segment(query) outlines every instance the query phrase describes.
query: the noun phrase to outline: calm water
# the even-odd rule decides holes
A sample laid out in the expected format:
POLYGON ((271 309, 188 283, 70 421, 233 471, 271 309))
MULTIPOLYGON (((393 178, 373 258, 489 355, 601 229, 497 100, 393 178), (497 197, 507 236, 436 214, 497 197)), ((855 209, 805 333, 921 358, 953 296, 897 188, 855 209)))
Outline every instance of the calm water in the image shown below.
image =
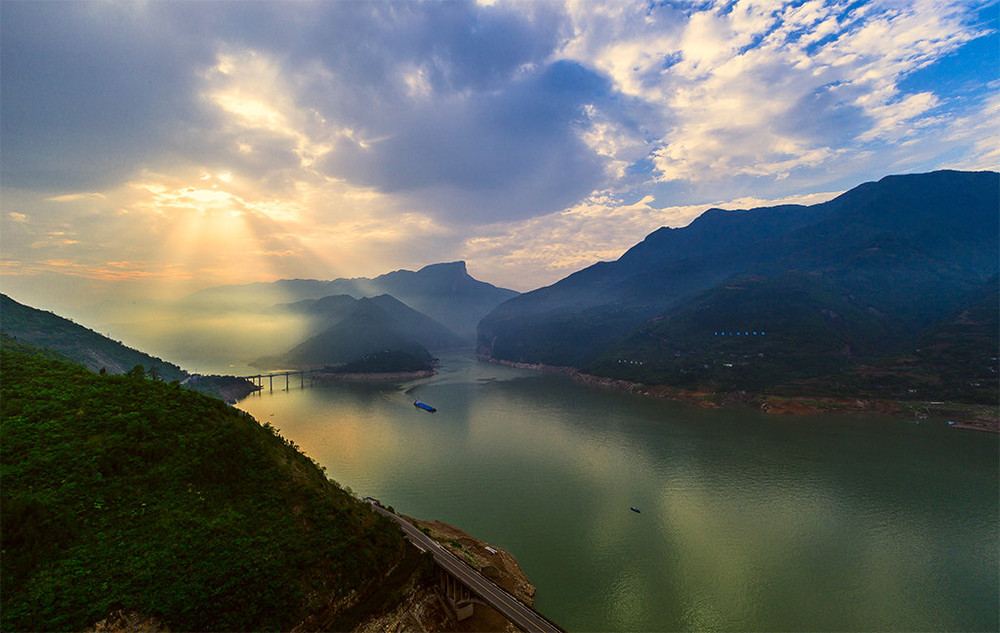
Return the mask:
POLYGON ((277 427, 358 496, 372 495, 407 515, 446 521, 514 554, 537 589, 536 607, 569 631, 782 630, 997 630, 1000 626, 998 436, 950 428, 942 421, 913 422, 876 417, 833 416, 781 417, 740 409, 713 411, 586 388, 567 379, 479 363, 467 354, 443 355, 439 376, 406 384, 336 384, 274 392, 251 396, 238 406, 277 427), (436 415, 422 412, 411 405, 417 397, 438 407, 436 415))

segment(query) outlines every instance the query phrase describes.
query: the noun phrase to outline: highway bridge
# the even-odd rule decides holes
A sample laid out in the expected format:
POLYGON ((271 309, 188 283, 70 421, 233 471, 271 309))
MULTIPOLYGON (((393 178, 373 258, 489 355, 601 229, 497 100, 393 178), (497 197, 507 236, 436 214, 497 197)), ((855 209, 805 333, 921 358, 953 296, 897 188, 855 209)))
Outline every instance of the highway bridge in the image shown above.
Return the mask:
POLYGON ((438 568, 443 571, 452 582, 456 580, 469 591, 509 620, 520 629, 528 633, 565 633, 562 629, 508 592, 485 577, 477 570, 466 564, 432 538, 399 516, 381 507, 375 500, 368 500, 374 510, 396 521, 400 526, 408 540, 422 551, 430 551, 438 568))
POLYGON ((243 379, 249 380, 259 388, 263 390, 263 383, 266 378, 269 384, 269 390, 273 391, 273 381, 275 377, 285 377, 285 390, 289 391, 289 376, 299 375, 300 379, 300 388, 304 388, 305 384, 304 380, 307 375, 311 375, 316 370, 291 370, 268 373, 263 373, 254 375, 238 376, 243 379))

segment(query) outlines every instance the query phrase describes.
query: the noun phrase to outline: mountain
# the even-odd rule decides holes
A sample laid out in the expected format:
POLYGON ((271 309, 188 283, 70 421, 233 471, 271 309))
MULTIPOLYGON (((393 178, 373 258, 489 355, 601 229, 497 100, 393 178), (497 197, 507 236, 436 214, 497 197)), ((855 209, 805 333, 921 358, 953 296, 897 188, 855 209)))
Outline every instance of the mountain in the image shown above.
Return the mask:
POLYGON ((814 211, 804 206, 786 205, 777 207, 734 211, 710 209, 684 228, 674 229, 664 227, 652 233, 613 262, 600 262, 571 275, 551 286, 520 295, 502 304, 480 322, 477 343, 480 353, 499 359, 578 367, 584 366, 598 357, 608 342, 608 337, 620 334, 644 320, 652 317, 692 293, 709 288, 761 259, 762 244, 805 225, 824 210, 814 211))
POLYGON ((683 229, 658 229, 615 261, 598 263, 548 287, 510 299, 484 318, 479 327, 478 351, 496 359, 569 366, 600 375, 643 382, 731 389, 756 389, 841 371, 865 361, 906 350, 997 273, 1000 196, 1000 173, 945 171, 892 177, 859 186, 821 205, 769 207, 737 211, 709 210, 683 229))
POLYGON ((0 295, 0 329, 3 333, 20 341, 44 348, 53 350, 95 372, 103 370, 114 375, 128 372, 138 365, 167 381, 182 380, 189 375, 178 366, 129 347, 53 313, 36 309, 19 303, 6 295, 0 295))
POLYGON ((460 343, 458 337, 443 326, 387 295, 356 300, 345 295, 340 295, 309 302, 294 303, 295 308, 320 319, 327 327, 279 356, 259 359, 253 364, 263 367, 319 367, 345 364, 362 359, 366 356, 387 351, 400 352, 421 362, 428 369, 433 359, 424 343, 435 348, 453 347, 460 343))
MULTIPOLYGON (((365 295, 388 294, 445 325, 459 335, 467 344, 472 345, 475 340, 477 324, 490 310, 519 293, 476 280, 468 274, 464 261, 429 265, 416 272, 401 270, 382 275, 371 280, 371 291, 365 295)), ((333 281, 330 286, 335 288, 339 281, 333 281)))
POLYGON ((1000 371, 998 336, 1000 332, 1000 293, 998 289, 998 276, 994 277, 975 291, 952 313, 923 332, 905 353, 890 355, 850 368, 832 377, 825 385, 809 384, 810 392, 819 392, 822 388, 877 397, 896 399, 918 398, 984 404, 996 404, 1000 371))
POLYGON ((318 333, 331 327, 360 311, 365 315, 374 314, 373 326, 378 325, 389 327, 394 331, 408 338, 413 339, 430 350, 452 349, 463 346, 465 341, 447 327, 424 314, 415 310, 388 294, 382 294, 371 298, 355 299, 348 295, 336 295, 313 300, 307 300, 276 307, 311 317, 313 321, 311 329, 318 333))
POLYGON ((141 375, 167 382, 179 381, 184 388, 217 398, 232 404, 257 389, 249 380, 232 376, 190 374, 176 365, 127 346, 53 313, 36 309, 19 303, 5 295, 0 295, 0 333, 3 347, 75 363, 97 373, 140 375, 136 368, 141 368, 141 375))
POLYGON ((476 280, 468 274, 465 261, 429 265, 417 271, 399 270, 372 278, 341 278, 330 281, 308 280, 282 280, 274 282, 210 288, 196 292, 182 300, 186 305, 217 309, 258 309, 275 304, 288 304, 340 295, 346 295, 358 299, 387 294, 437 321, 458 334, 464 344, 471 345, 475 340, 476 327, 480 319, 495 307, 519 293, 476 280))
POLYGON ((407 545, 398 528, 330 479, 320 467, 274 429, 221 402, 161 381, 145 380, 133 375, 99 375, 77 366, 6 348, 1 349, 3 376, 0 386, 0 452, 3 462, 3 562, 0 625, 5 631, 137 630, 160 631, 352 630, 371 614, 391 611, 422 585, 425 572, 418 552, 407 545), (116 616, 133 621, 119 629, 94 626, 116 616))

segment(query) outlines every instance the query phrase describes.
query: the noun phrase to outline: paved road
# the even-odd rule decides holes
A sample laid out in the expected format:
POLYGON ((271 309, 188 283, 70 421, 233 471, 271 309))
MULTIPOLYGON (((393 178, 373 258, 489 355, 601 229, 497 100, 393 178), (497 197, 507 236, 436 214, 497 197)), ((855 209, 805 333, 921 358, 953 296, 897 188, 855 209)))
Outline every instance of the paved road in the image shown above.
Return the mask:
POLYGON ((401 527, 408 539, 423 551, 431 551, 436 563, 462 582, 473 592, 522 630, 528 632, 563 633, 562 629, 547 620, 531 608, 463 562, 426 534, 400 517, 372 503, 376 511, 396 521, 401 527))

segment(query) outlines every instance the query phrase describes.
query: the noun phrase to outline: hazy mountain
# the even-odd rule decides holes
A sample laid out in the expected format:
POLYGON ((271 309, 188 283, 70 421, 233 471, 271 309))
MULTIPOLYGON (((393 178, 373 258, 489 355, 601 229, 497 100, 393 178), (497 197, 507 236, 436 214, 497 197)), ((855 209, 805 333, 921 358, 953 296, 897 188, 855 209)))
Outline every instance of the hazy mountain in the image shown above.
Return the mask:
POLYGON ((319 300, 313 303, 296 304, 299 308, 307 311, 314 305, 327 306, 331 311, 320 313, 329 325, 319 333, 310 337, 281 355, 258 359, 254 364, 261 367, 317 367, 346 364, 385 351, 400 352, 415 358, 429 366, 432 358, 426 347, 453 347, 460 342, 456 335, 429 318, 411 309, 388 295, 356 300, 346 297, 353 303, 348 305, 341 294, 333 301, 319 300))
POLYGON ((93 371, 105 370, 112 374, 126 373, 139 364, 147 371, 152 370, 161 378, 168 381, 185 379, 187 373, 176 365, 129 347, 53 313, 36 309, 19 303, 6 295, 0 295, 0 330, 19 341, 47 349, 53 350, 93 371))
POLYGON ((313 300, 306 300, 282 306, 286 310, 310 317, 313 322, 311 329, 317 333, 324 331, 350 317, 356 317, 359 312, 365 316, 376 315, 372 322, 372 327, 388 327, 397 333, 414 340, 430 350, 450 349, 462 346, 466 342, 447 327, 424 314, 413 309, 390 295, 384 294, 369 298, 355 299, 348 295, 336 295, 313 300))
POLYGON ((372 278, 342 278, 331 281, 309 280, 284 280, 268 283, 258 283, 210 288, 193 293, 183 300, 187 305, 217 309, 259 309, 275 304, 290 304, 340 295, 347 295, 357 299, 387 294, 444 325, 460 336, 464 343, 470 345, 475 341, 476 326, 481 318, 498 305, 519 293, 476 280, 468 274, 464 261, 428 265, 418 271, 399 270, 372 278))
POLYGON ((293 302, 305 299, 314 299, 335 293, 327 292, 328 281, 309 279, 292 279, 269 282, 255 282, 247 284, 216 286, 197 291, 179 300, 179 304, 202 310, 224 311, 246 309, 258 310, 279 303, 293 302))
POLYGON ((725 389, 751 388, 828 373, 912 346, 927 329, 946 317, 997 272, 1000 205, 1000 173, 943 172, 887 177, 876 183, 866 183, 826 203, 810 206, 782 206, 739 211, 709 210, 685 228, 657 230, 616 261, 598 263, 551 286, 511 299, 482 320, 479 330, 479 351, 499 359, 573 366, 599 374, 642 381, 689 385, 706 384, 725 389))
POLYGON ((338 320, 349 314, 357 305, 358 299, 348 294, 327 296, 317 299, 307 299, 287 304, 279 304, 273 307, 276 310, 281 310, 310 316, 321 320, 338 320))
MULTIPOLYGON (((429 265, 416 272, 401 270, 382 275, 370 281, 374 290, 365 295, 388 294, 450 328, 470 345, 474 344, 477 323, 495 307, 518 294, 514 291, 497 287, 475 279, 468 274, 464 261, 429 265)), ((335 287, 338 282, 331 282, 331 287, 335 287)))

